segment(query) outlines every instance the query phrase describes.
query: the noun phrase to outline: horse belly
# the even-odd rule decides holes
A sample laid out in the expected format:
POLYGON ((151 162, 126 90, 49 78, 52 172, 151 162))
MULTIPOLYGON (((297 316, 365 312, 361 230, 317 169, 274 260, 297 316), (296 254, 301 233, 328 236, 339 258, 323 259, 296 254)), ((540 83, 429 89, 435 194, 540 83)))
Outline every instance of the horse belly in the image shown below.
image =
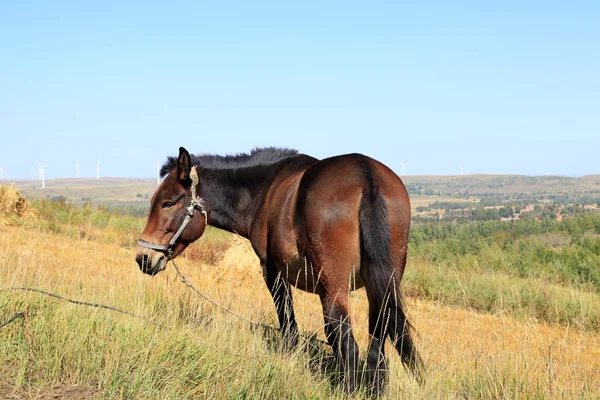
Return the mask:
POLYGON ((301 290, 313 293, 321 293, 322 289, 319 283, 319 277, 305 257, 301 257, 291 263, 286 263, 279 268, 281 273, 290 284, 301 290))
MULTIPOLYGON (((308 261, 303 256, 297 260, 291 263, 287 263, 280 268, 280 271, 287 281, 295 287, 301 290, 313 293, 319 294, 323 292, 323 288, 320 282, 321 274, 315 271, 308 261)), ((347 277, 350 290, 353 290, 364 287, 364 283, 360 274, 360 266, 358 263, 353 269, 348 277, 347 277)))

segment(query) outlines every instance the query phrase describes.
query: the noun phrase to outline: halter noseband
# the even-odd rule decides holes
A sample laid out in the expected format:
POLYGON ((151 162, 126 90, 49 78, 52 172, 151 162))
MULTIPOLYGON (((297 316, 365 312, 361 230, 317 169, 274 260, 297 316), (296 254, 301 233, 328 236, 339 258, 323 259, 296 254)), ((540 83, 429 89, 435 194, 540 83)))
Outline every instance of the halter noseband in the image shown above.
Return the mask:
POLYGON ((186 208, 186 217, 177 231, 167 245, 162 245, 156 244, 140 239, 138 241, 138 246, 139 246, 159 251, 163 251, 167 253, 169 259, 172 259, 173 249, 179 238, 187 226, 191 221, 194 215, 195 210, 198 209, 204 216, 206 224, 208 225, 208 218, 207 213, 203 206, 203 199, 196 195, 196 186, 199 180, 195 167, 190 171, 190 176, 192 179, 192 184, 191 188, 192 196, 191 204, 186 208))

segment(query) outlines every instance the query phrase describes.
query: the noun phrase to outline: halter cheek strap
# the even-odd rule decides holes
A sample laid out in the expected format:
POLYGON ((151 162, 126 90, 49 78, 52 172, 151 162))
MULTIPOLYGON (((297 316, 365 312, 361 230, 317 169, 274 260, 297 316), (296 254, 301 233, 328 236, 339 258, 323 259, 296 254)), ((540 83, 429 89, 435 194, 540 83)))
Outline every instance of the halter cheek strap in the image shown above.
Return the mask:
POLYGON ((138 246, 148 248, 154 250, 167 252, 169 259, 172 259, 173 250, 179 238, 187 226, 191 221, 194 215, 195 210, 198 209, 204 217, 207 225, 208 225, 208 217, 203 205, 203 199, 196 195, 196 187, 199 181, 196 169, 196 167, 193 167, 190 172, 190 176, 192 180, 191 193, 192 191, 192 197, 190 205, 186 210, 186 217, 177 231, 167 245, 161 245, 148 242, 142 239, 138 240, 138 246))

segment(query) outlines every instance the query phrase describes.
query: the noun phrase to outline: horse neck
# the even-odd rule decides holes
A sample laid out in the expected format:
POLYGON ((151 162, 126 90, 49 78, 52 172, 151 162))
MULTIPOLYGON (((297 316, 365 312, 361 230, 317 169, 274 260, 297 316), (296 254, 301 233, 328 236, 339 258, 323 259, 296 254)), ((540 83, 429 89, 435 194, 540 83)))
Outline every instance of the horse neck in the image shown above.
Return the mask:
POLYGON ((219 169, 197 168, 199 173, 202 197, 210 211, 209 225, 235 233, 247 238, 250 222, 256 209, 256 205, 261 203, 279 168, 275 165, 233 169, 219 169))

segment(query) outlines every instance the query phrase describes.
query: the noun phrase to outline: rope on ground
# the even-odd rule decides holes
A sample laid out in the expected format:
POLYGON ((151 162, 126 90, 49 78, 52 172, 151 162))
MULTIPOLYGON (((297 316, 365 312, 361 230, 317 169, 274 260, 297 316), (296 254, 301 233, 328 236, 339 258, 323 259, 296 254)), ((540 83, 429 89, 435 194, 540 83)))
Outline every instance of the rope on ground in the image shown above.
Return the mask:
MULTIPOLYGON (((164 328, 171 329, 166 326, 151 320, 147 317, 142 316, 131 312, 114 307, 96 303, 87 302, 66 298, 60 295, 43 290, 35 288, 27 287, 12 287, 10 288, 0 288, 0 291, 25 291, 39 293, 51 297, 64 301, 78 305, 82 305, 95 308, 101 308, 120 313, 139 319, 143 320, 157 326, 164 328)), ((22 315, 18 315, 15 319, 21 316, 22 315)), ((13 321, 11 319, 7 324, 13 321)), ((0 328, 4 326, 3 324, 0 328)))
POLYGON ((0 325, 0 329, 6 326, 15 321, 19 318, 21 317, 25 317, 27 314, 28 316, 28 312, 19 312, 14 315, 5 322, 1 324, 0 325))
MULTIPOLYGON (((38 293, 77 305, 82 305, 90 307, 100 308, 120 313, 149 322, 154 325, 162 328, 171 329, 171 328, 151 320, 149 318, 124 310, 118 308, 97 303, 86 302, 67 298, 60 295, 36 288, 26 287, 12 287, 10 288, 0 288, 0 291, 25 291, 38 293)), ((175 262, 172 258, 171 261, 180 280, 189 288, 201 297, 218 308, 248 323, 252 326, 275 332, 280 332, 276 327, 255 321, 236 313, 230 309, 221 305, 197 289, 192 283, 189 278, 182 274, 175 262)), ((29 313, 25 312, 21 312, 16 314, 0 326, 1 328, 13 322, 20 317, 24 317, 29 313)), ((309 336, 302 334, 301 335, 309 340, 316 341, 323 344, 328 344, 324 340, 317 339, 313 336, 309 336)))

